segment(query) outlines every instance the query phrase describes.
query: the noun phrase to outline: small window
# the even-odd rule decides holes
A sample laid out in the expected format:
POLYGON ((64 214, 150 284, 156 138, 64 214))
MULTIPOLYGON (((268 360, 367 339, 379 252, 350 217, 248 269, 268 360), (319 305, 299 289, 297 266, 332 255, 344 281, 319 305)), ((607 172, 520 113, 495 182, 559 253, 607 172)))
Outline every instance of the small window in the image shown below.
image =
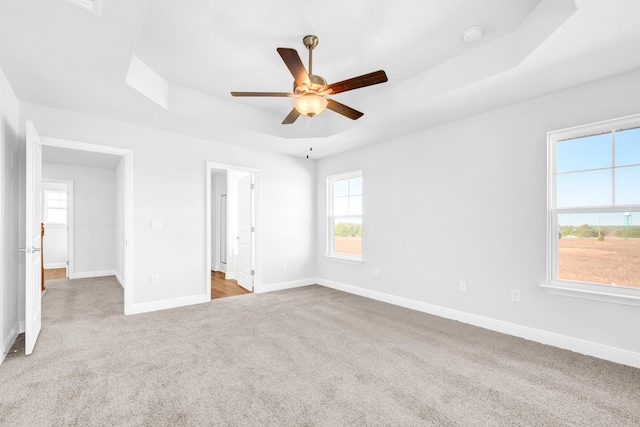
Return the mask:
POLYGON ((626 118, 549 133, 549 283, 544 286, 551 292, 636 305, 640 305, 640 201, 640 116, 626 118))
POLYGON ((68 196, 66 191, 44 190, 44 222, 50 224, 67 224, 67 216, 68 196))
POLYGON ((327 255, 331 257, 357 261, 362 260, 362 224, 363 202, 363 182, 361 170, 349 173, 328 177, 328 236, 327 255))
POLYGON ((100 15, 101 9, 101 0, 61 0, 67 3, 75 6, 81 9, 100 15))

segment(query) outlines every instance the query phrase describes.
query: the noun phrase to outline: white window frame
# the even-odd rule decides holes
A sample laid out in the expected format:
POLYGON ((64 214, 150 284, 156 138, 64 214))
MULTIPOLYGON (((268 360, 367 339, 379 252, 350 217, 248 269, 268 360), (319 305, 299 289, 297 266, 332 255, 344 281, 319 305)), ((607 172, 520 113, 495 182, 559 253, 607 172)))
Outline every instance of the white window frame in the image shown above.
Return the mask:
MULTIPOLYGON (((358 263, 364 262, 362 254, 360 256, 337 253, 334 250, 334 223, 336 215, 333 215, 333 203, 334 199, 333 194, 334 182, 341 180, 360 177, 363 178, 362 170, 358 170, 351 172, 328 176, 327 179, 327 229, 327 251, 325 257, 330 260, 334 260, 358 263)), ((360 220, 361 224, 363 223, 364 205, 364 198, 362 214, 358 215, 338 215, 337 217, 344 218, 351 218, 360 220)), ((364 194, 364 178, 363 183, 362 194, 364 194)), ((362 248, 362 253, 364 253, 364 244, 362 248)))
POLYGON ((640 306, 640 289, 628 287, 566 280, 559 279, 557 268, 559 239, 558 238, 558 215, 569 213, 627 212, 640 210, 640 204, 628 205, 618 205, 591 207, 580 207, 560 208, 556 207, 556 151, 557 143, 561 141, 633 128, 640 126, 640 114, 612 120, 549 132, 547 140, 548 161, 547 168, 548 173, 547 204, 547 281, 540 286, 551 294, 629 305, 640 306))
POLYGON ((42 194, 43 196, 43 204, 42 202, 43 210, 43 222, 47 225, 68 225, 69 219, 69 194, 67 190, 43 190, 42 194), (58 208, 60 207, 52 208, 49 207, 49 201, 47 195, 48 193, 63 194, 67 196, 65 208, 58 208), (65 211, 65 222, 53 222, 49 220, 49 209, 57 209, 65 211))

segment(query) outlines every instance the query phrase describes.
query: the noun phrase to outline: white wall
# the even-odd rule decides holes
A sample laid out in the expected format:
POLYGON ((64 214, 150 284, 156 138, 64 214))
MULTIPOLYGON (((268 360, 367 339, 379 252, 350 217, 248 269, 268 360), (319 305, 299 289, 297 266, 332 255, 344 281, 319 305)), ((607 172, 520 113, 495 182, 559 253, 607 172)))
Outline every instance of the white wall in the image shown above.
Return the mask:
POLYGON ((635 327, 640 313, 637 307, 550 295, 538 286, 546 280, 546 135, 548 131, 640 113, 640 74, 639 70, 534 99, 436 128, 317 161, 317 255, 319 277, 365 290, 378 292, 569 337, 640 354, 640 335, 635 327), (329 175, 362 169, 364 182, 363 265, 325 260, 326 179, 329 175), (520 289, 521 303, 510 302, 510 289, 520 289), (467 281, 467 293, 458 292, 460 280, 467 281), (379 268, 379 277, 373 277, 373 268, 379 268))
POLYGON ((42 174, 43 180, 64 180, 73 181, 73 257, 69 274, 69 278, 97 276, 105 274, 113 274, 116 268, 116 169, 111 169, 51 163, 42 163, 42 174))
MULTIPOLYGON (((33 120, 41 136, 126 148, 133 150, 133 279, 132 288, 133 305, 140 310, 149 310, 192 301, 192 297, 201 300, 208 292, 205 277, 208 261, 205 256, 206 244, 206 161, 256 168, 261 170, 262 268, 258 273, 261 284, 267 285, 315 277, 315 163, 307 160, 248 148, 216 141, 211 141, 89 116, 23 103, 21 109, 24 119, 33 120), (151 219, 162 220, 163 230, 150 230, 151 219), (151 285, 149 276, 154 273, 159 275, 160 283, 151 285), (284 270, 279 266, 284 259, 290 267, 284 270)), ((24 147, 24 127, 21 128, 21 142, 24 147)))
POLYGON ((11 347, 20 329, 19 293, 18 216, 18 184, 19 180, 18 163, 19 102, 8 81, 2 69, 0 69, 0 218, 0 355, 0 364, 4 360, 5 354, 11 347))
POLYGON ((125 283, 124 282, 125 273, 124 269, 125 259, 125 224, 124 211, 125 213, 124 175, 125 169, 123 160, 121 160, 116 170, 115 177, 115 228, 116 232, 115 239, 115 270, 116 276, 121 285, 124 287, 125 283))

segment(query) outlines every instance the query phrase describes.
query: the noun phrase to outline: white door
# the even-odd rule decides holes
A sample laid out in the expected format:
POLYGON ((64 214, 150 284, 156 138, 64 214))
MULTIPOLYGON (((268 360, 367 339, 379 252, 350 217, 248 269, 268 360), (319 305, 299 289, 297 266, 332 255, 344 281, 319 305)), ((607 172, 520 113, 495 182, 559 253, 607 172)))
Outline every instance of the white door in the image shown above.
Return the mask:
POLYGON ((41 268, 40 245, 41 223, 41 192, 42 146, 41 140, 32 122, 27 120, 26 127, 26 210, 25 263, 25 299, 26 303, 25 318, 25 354, 32 354, 41 328, 41 268))
POLYGON ((249 174, 239 180, 238 185, 238 275, 237 280, 240 285, 249 291, 253 291, 253 203, 252 182, 253 174, 249 174))

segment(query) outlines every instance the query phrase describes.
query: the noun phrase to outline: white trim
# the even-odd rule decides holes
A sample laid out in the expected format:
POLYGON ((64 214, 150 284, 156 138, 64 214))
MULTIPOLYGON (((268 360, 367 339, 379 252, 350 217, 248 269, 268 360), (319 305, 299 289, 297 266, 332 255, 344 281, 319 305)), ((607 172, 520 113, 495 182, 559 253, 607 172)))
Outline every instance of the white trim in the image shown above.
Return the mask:
POLYGON ((26 322, 24 321, 19 321, 18 326, 18 333, 25 333, 26 329, 26 322))
MULTIPOLYGON (((124 314, 129 314, 133 303, 133 286, 126 286, 127 283, 133 283, 134 242, 133 235, 134 206, 133 169, 133 151, 129 149, 94 144, 70 140, 47 137, 43 137, 42 140, 43 145, 81 150, 116 155, 121 156, 124 163, 124 223, 124 242, 125 246, 124 251, 124 283, 125 287, 124 298, 124 314)), ((73 260, 73 255, 70 251, 70 267, 72 266, 73 260)), ((73 239, 72 228, 70 228, 70 243, 73 239)), ((68 274, 73 274, 73 269, 69 267, 68 274)))
POLYGON ((301 287, 317 284, 319 279, 313 278, 308 278, 299 280, 284 282, 277 283, 259 286, 254 286, 254 293, 266 293, 276 291, 301 287))
POLYGON ((123 279, 118 272, 115 272, 114 276, 115 274, 116 279, 124 290, 125 287, 125 283, 123 279))
POLYGON ((74 274, 69 273, 69 279, 92 278, 97 277, 116 276, 116 270, 102 270, 100 271, 78 272, 72 273, 74 274))
POLYGON ((2 349, 3 351, 0 357, 0 366, 5 358, 9 353, 19 334, 19 324, 16 324, 9 334, 7 338, 4 340, 2 349))
POLYGON ((574 282, 555 281, 548 284, 539 285, 550 294, 594 300, 636 306, 640 306, 640 294, 637 288, 619 287, 608 285, 592 283, 574 282))
POLYGON ((329 261, 339 262, 343 262, 355 264, 360 264, 364 263, 364 259, 360 257, 351 257, 347 255, 342 255, 334 254, 330 255, 326 254, 328 255, 324 255, 324 258, 329 261))
POLYGON ((640 368, 640 353, 621 349, 550 332, 498 320, 409 299, 323 279, 318 279, 317 283, 323 286, 403 307, 458 321, 491 330, 571 351, 634 367, 640 368))
POLYGON ((67 266, 66 262, 61 262, 57 263, 48 263, 44 264, 44 269, 49 269, 66 268, 67 266))
POLYGON ((210 294, 199 294, 201 295, 196 295, 185 297, 140 303, 133 303, 130 310, 127 314, 138 314, 162 310, 210 302, 211 301, 210 294))

